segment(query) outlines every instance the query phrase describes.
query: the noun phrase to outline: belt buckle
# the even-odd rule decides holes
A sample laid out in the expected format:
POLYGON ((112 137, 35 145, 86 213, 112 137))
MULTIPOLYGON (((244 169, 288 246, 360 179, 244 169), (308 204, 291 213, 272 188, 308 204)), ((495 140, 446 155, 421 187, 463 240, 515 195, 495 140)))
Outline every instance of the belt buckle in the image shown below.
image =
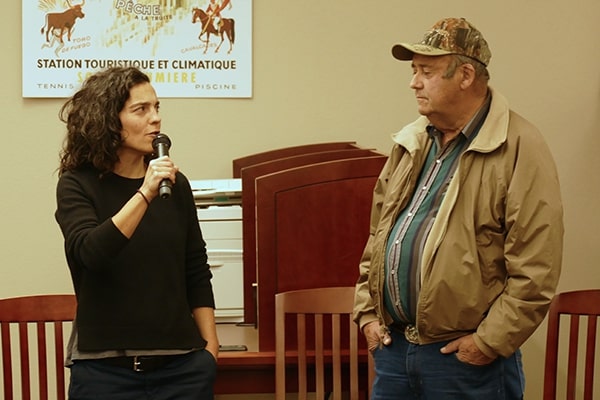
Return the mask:
POLYGON ((419 344, 419 340, 418 333, 416 326, 415 326, 411 324, 407 325, 404 331, 404 335, 407 341, 412 344, 419 344))
POLYGON ((141 366, 141 362, 138 356, 134 356, 133 359, 133 371, 138 372, 142 372, 144 371, 142 367, 141 366))

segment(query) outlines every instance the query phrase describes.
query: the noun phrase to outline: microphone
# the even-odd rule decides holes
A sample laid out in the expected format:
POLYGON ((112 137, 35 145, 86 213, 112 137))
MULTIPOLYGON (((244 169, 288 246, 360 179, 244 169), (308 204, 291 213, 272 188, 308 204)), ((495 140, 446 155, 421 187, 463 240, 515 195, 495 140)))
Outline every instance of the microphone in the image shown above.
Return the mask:
MULTIPOLYGON (((154 150, 158 157, 167 156, 169 155, 169 151, 171 144, 169 137, 165 134, 159 132, 153 140, 152 145, 154 150)), ((163 179, 159 185, 159 194, 161 198, 166 199, 170 197, 172 189, 172 182, 168 179, 163 179)))

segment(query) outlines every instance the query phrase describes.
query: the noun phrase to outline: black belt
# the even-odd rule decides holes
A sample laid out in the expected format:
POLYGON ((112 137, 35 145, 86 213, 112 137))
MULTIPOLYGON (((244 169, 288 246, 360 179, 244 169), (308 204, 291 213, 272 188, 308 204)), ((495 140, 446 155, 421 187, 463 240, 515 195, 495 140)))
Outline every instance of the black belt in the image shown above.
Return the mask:
POLYGON ((113 366, 129 369, 138 372, 151 372, 162 368, 177 358, 182 356, 182 354, 178 354, 176 355, 141 356, 128 356, 99 359, 98 361, 113 366))

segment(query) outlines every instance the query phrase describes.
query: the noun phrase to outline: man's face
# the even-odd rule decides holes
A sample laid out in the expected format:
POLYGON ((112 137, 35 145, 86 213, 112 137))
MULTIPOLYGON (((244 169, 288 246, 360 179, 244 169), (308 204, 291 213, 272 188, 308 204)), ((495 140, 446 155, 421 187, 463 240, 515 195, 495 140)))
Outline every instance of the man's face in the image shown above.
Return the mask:
POLYGON ((412 62, 413 76, 410 83, 410 88, 414 90, 417 101, 418 111, 421 115, 427 116, 432 122, 438 116, 444 117, 451 114, 457 101, 460 88, 460 80, 459 67, 452 78, 443 78, 452 59, 452 56, 426 56, 414 54, 412 62))

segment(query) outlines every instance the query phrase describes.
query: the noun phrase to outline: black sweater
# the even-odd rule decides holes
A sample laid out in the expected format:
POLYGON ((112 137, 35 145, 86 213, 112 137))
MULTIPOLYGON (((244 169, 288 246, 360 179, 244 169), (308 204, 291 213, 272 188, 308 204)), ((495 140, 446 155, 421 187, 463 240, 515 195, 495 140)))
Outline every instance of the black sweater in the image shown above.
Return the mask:
POLYGON ((116 228, 111 219, 135 193, 144 179, 127 179, 110 173, 101 178, 97 170, 90 168, 74 172, 65 172, 59 180, 57 187, 57 209, 55 216, 65 238, 65 252, 78 302, 76 321, 79 336, 78 347, 80 351, 135 349, 180 349, 203 348, 206 344, 192 318, 191 309, 198 307, 215 307, 205 245, 197 219, 196 210, 189 182, 183 174, 178 173, 169 199, 157 197, 151 204, 132 237, 128 239, 116 228))

